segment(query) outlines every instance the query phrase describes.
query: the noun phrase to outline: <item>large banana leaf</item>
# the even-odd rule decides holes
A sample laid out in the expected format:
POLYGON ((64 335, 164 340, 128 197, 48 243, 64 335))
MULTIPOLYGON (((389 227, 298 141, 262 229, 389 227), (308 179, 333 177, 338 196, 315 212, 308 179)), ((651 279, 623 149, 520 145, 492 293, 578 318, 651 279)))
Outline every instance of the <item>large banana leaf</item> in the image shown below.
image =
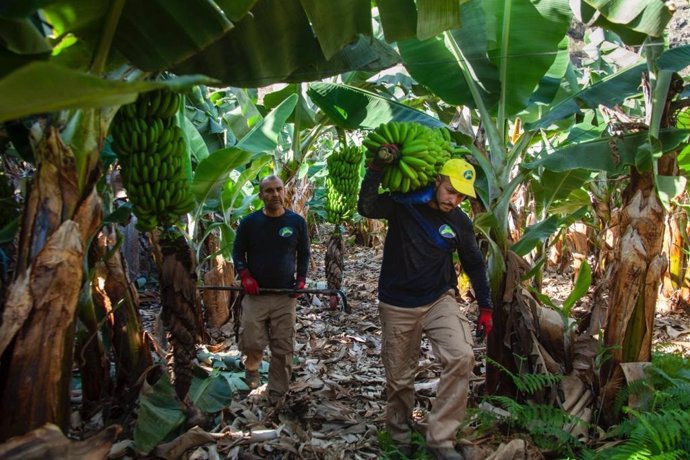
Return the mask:
POLYGON ((254 125, 251 131, 233 147, 219 150, 212 153, 205 159, 199 163, 196 169, 192 185, 192 190, 198 201, 203 202, 208 199, 218 196, 231 171, 249 163, 251 160, 275 149, 278 144, 278 136, 288 118, 294 109, 298 99, 297 95, 292 95, 284 101, 262 120, 254 125))
MULTIPOLYGON (((464 78, 461 66, 441 36, 432 39, 421 41, 414 38, 398 42, 398 47, 406 69, 415 80, 429 88, 434 94, 450 104, 475 106, 470 90, 464 78)), ((451 34, 462 49, 464 58, 472 69, 481 89, 483 98, 489 107, 494 106, 500 93, 500 85, 498 79, 498 69, 489 60, 487 56, 488 51, 486 14, 480 0, 473 0, 461 6, 462 27, 453 30, 451 34)))
MULTIPOLYGON (((579 113, 582 107, 595 108, 601 104, 611 107, 623 101, 627 98, 641 93, 641 80, 643 72, 647 71, 647 62, 641 62, 608 76, 557 104, 538 121, 524 126, 529 130, 546 129, 554 123, 573 114, 579 113)), ((657 61, 657 69, 677 72, 690 65, 690 45, 684 45, 664 52, 657 61)))
MULTIPOLYGON (((522 164, 525 168, 530 169, 541 167, 554 171, 569 171, 575 169, 584 169, 592 171, 605 171, 611 174, 619 174, 625 172, 628 166, 639 166, 647 163, 646 158, 639 155, 639 149, 648 141, 648 133, 642 132, 619 137, 612 137, 565 146, 533 162, 522 164)), ((662 152, 666 153, 676 149, 690 140, 690 130, 667 129, 660 131, 659 138, 662 152)))
POLYGON ((314 103, 337 125, 347 129, 372 129, 383 123, 393 120, 402 121, 413 121, 433 127, 441 127, 446 125, 441 121, 415 109, 365 90, 347 85, 327 83, 311 83, 307 93, 314 103))
POLYGON ((110 20, 116 21, 114 48, 130 62, 140 69, 147 71, 159 71, 164 70, 198 52, 217 40, 233 27, 233 23, 215 1, 209 0, 168 0, 126 1, 121 16, 110 18, 112 2, 104 0, 66 0, 48 3, 43 11, 58 37, 73 34, 79 38, 78 45, 94 55, 104 32, 103 27, 110 20))
POLYGON ((277 82, 296 82, 317 80, 352 70, 365 70, 378 71, 395 65, 399 60, 397 54, 387 45, 373 38, 362 35, 355 41, 349 44, 341 44, 340 49, 332 58, 327 60, 304 12, 297 0, 260 0, 250 14, 238 23, 236 27, 217 42, 173 69, 177 73, 203 73, 230 85, 240 87, 261 87, 277 82))
POLYGON ((414 0, 376 0, 379 12, 380 19, 383 27, 385 37, 387 41, 392 42, 410 38, 416 36, 417 12, 414 0))
POLYGON ((71 69, 49 62, 37 61, 22 67, 0 80, 0 122, 35 114, 53 112, 59 110, 123 105, 134 101, 139 93, 163 87, 181 88, 210 81, 205 77, 191 75, 170 80, 156 82, 136 81, 130 82, 105 80, 78 70, 71 69))
POLYGON ((658 37, 663 36, 664 30, 671 18, 672 14, 665 2, 661 0, 585 0, 585 5, 576 0, 572 3, 583 13, 581 19, 585 22, 616 32, 628 45, 641 44, 647 36, 658 37))
MULTIPOLYGON (((155 0, 144 2, 125 1, 121 11, 115 7, 119 4, 103 0, 62 0, 58 2, 32 2, 22 7, 3 7, 0 11, 13 20, 25 21, 30 33, 22 33, 15 27, 4 28, 0 48, 0 75, 6 74, 35 58, 45 58, 47 54, 18 54, 9 52, 10 47, 26 51, 40 34, 25 18, 39 11, 58 37, 51 58, 75 69, 88 69, 96 57, 106 64, 99 66, 111 71, 121 64, 129 63, 142 70, 152 72, 171 70, 179 74, 202 74, 215 78, 220 86, 257 87, 276 82, 292 82, 313 81, 352 70, 378 71, 399 63, 399 56, 387 45, 373 38, 371 4, 365 0, 331 0, 327 2, 312 0, 245 0, 234 2, 227 0, 155 0), (109 47, 112 33, 115 39, 109 47)), ((404 2, 414 11, 409 22, 420 37, 459 25, 458 0, 404 2)), ((384 0, 388 7, 381 7, 389 12, 398 6, 384 0)), ((394 29, 400 24, 382 20, 394 29)))
POLYGON ((346 44, 354 42, 360 34, 372 36, 371 21, 371 5, 369 0, 349 0, 324 2, 320 0, 301 0, 301 3, 318 39, 322 51, 326 60, 330 59, 346 44))
MULTIPOLYGON (((570 23, 570 16, 567 0, 550 0, 538 2, 516 2, 493 0, 471 0, 460 7, 463 26, 450 32, 462 53, 462 58, 483 91, 482 96, 487 106, 497 108, 496 102, 502 102, 504 113, 508 115, 515 114, 526 107, 539 82, 551 67, 570 23)), ((414 78, 450 104, 475 105, 465 83, 461 64, 457 62, 448 44, 439 38, 422 42, 413 39, 398 43, 404 64, 414 78)))

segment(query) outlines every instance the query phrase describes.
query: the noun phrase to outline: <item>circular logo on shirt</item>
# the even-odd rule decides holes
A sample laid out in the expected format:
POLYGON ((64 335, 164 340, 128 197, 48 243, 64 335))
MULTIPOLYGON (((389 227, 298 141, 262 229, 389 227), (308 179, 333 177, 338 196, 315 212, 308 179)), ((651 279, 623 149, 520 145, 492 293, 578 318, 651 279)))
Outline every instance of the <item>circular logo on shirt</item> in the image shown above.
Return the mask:
POLYGON ((456 238, 456 234, 451 227, 447 224, 443 224, 438 230, 440 235, 445 238, 450 239, 456 238))
POLYGON ((279 235, 284 238, 287 238, 293 235, 294 233, 294 229, 293 231, 292 227, 286 226, 287 227, 282 227, 279 231, 279 235))

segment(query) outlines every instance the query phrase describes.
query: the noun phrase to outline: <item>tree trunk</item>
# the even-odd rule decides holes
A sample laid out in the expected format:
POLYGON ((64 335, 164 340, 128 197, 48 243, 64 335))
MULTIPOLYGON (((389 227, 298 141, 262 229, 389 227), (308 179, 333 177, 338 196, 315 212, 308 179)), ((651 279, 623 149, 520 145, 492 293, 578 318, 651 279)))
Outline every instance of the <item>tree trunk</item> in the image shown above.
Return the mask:
POLYGON ((102 223, 102 206, 94 186, 98 174, 90 174, 81 194, 72 151, 62 142, 56 128, 48 127, 43 130, 36 124, 32 129, 37 171, 33 188, 28 196, 23 217, 15 279, 9 289, 9 298, 3 309, 3 339, 0 388, 3 416, 0 422, 0 439, 22 434, 48 423, 55 423, 66 431, 69 421, 69 389, 71 378, 77 302, 83 281, 83 268, 86 246, 102 223), (22 316, 8 324, 5 320, 8 314, 21 311, 22 316))
MULTIPOLYGON (((214 255, 209 259, 210 268, 204 276, 204 285, 232 286, 235 276, 234 266, 226 260, 222 254, 219 240, 217 236, 212 233, 207 237, 207 245, 209 254, 214 255)), ((206 323, 209 327, 218 328, 224 325, 230 319, 230 306, 236 295, 233 291, 203 290, 202 297, 204 306, 206 323)))
MULTIPOLYGON (((235 294, 231 291, 204 290, 202 296, 204 304, 206 316, 206 322, 209 327, 218 328, 224 325, 230 319, 230 306, 235 294)), ((211 259, 211 270, 204 275, 204 285, 210 285, 229 286, 233 285, 235 274, 233 265, 226 261, 222 255, 217 255, 211 259)))
POLYGON ((602 368, 603 400, 606 407, 603 414, 609 423, 613 422, 616 416, 611 409, 616 394, 622 384, 624 376, 619 365, 625 362, 650 361, 654 314, 660 284, 667 265, 666 256, 662 253, 664 228, 661 224, 664 220, 664 210, 655 193, 652 174, 633 172, 631 182, 625 192, 620 224, 621 234, 616 250, 615 267, 611 277, 607 324, 604 336, 604 344, 610 351, 611 357, 602 368))

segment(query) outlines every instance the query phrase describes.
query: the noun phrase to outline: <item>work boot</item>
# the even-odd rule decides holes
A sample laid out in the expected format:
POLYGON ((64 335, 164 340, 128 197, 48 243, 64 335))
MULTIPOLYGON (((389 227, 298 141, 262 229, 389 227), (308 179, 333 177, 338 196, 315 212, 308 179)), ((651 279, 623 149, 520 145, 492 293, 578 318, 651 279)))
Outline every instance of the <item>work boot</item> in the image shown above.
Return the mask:
POLYGON ((432 447, 428 446, 427 449, 430 455, 437 460, 464 460, 464 457, 459 453, 452 447, 432 447))
POLYGON ((250 371, 252 370, 245 370, 245 381, 248 386, 251 390, 254 390, 260 386, 260 378, 258 370, 250 371))

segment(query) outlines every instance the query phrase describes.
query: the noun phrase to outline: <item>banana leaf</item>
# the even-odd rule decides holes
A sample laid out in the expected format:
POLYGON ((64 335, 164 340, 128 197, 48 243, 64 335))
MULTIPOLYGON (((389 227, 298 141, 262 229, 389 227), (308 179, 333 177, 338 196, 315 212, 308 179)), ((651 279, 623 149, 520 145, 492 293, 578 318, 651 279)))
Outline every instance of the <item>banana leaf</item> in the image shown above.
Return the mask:
POLYGON ((414 37, 416 36, 417 20, 417 12, 414 0, 376 0, 382 25, 384 36, 388 42, 393 42, 414 37))
POLYGON ((572 192, 580 188, 590 177, 592 173, 586 170, 576 169, 560 172, 551 171, 547 169, 540 175, 530 182, 530 189, 534 196, 537 213, 547 212, 552 204, 558 201, 566 199, 572 192))
POLYGON ((560 228, 568 227, 574 222, 582 218, 588 211, 588 207, 583 207, 571 214, 561 217, 557 215, 552 215, 542 221, 528 227, 519 241, 512 245, 510 249, 520 256, 524 256, 556 232, 560 228))
POLYGON ((592 279, 591 268, 588 262, 584 260, 581 266, 571 292, 564 301, 562 305, 563 315, 565 317, 570 317, 570 313, 572 308, 578 300, 580 300, 587 292, 591 284, 592 279))
MULTIPOLYGON (((464 105, 475 107, 471 92, 463 75, 461 67, 441 36, 423 41, 413 38, 398 42, 398 47, 406 69, 414 79, 431 90, 436 95, 448 103, 454 105, 464 105)), ((487 57, 488 51, 486 15, 480 0, 472 0, 461 7, 462 27, 455 29, 450 32, 462 49, 464 57, 479 83, 483 98, 488 107, 495 107, 500 93, 498 69, 487 57)))
MULTIPOLYGON (((299 125, 302 130, 314 128, 317 124, 316 113, 316 109, 309 103, 309 99, 305 97, 300 97, 295 110, 288 120, 288 123, 295 123, 297 118, 299 125)), ((271 110, 280 104, 280 103, 293 94, 304 94, 304 90, 301 84, 289 84, 280 90, 265 94, 263 100, 265 110, 271 110)))
POLYGON ((210 198, 217 197, 228 178, 230 172, 258 157, 275 149, 278 144, 278 136, 296 105, 298 99, 297 95, 292 95, 284 101, 262 120, 254 125, 251 131, 239 141, 236 146, 215 151, 197 165, 192 184, 192 190, 199 202, 203 202, 210 198))
POLYGON ((29 19, 20 18, 16 19, 9 19, 0 17, 0 42, 4 45, 0 50, 0 78, 13 70, 34 60, 48 59, 51 53, 52 48, 46 39, 29 19))
POLYGON ((667 176, 657 175, 655 178, 659 197, 666 209, 671 209, 671 204, 673 200, 678 198, 683 192, 687 190, 688 181, 687 177, 681 176, 667 176))
POLYGON ((109 106, 117 107, 134 101, 139 93, 166 87, 177 89, 210 81, 207 77, 191 75, 168 80, 164 82, 142 81, 125 82, 103 79, 78 70, 70 69, 51 62, 37 61, 22 67, 0 80, 0 98, 3 102, 0 106, 0 122, 35 114, 53 112, 66 109, 79 109, 109 106))
MULTIPOLYGON (((530 163, 521 165, 528 170, 540 167, 553 171, 569 171, 575 169, 584 169, 592 171, 605 171, 613 175, 624 173, 629 166, 639 166, 648 163, 646 158, 638 153, 648 140, 648 133, 642 132, 628 135, 601 139, 565 146, 530 163)), ((670 152, 687 143, 690 138, 690 130, 666 129, 660 131, 659 137, 662 153, 670 152)))
POLYGON ((663 36, 664 31, 671 18, 672 14, 665 2, 661 0, 584 0, 599 12, 600 16, 594 21, 593 25, 611 30, 619 34, 625 41, 629 45, 641 44, 646 36, 659 37, 663 36), (624 33, 627 31, 636 33, 636 35, 624 33))
POLYGON ((360 34, 372 37, 371 16, 371 5, 369 0, 345 0, 324 2, 320 0, 301 0, 301 4, 318 40, 321 49, 326 60, 331 59, 345 45, 357 40, 360 34))
POLYGON ((136 421, 134 429, 134 441, 137 448, 140 452, 148 453, 158 444, 184 423, 186 417, 169 379, 168 374, 164 372, 159 380, 152 386, 145 388, 140 395, 136 421))
MULTIPOLYGON (((640 84, 643 72, 647 71, 647 62, 641 62, 606 77, 600 81, 590 86, 557 104, 539 120, 525 125, 526 130, 533 130, 546 129, 556 121, 581 112, 580 108, 597 108, 600 104, 610 107, 622 102, 627 98, 641 93, 640 84)), ((690 65, 690 44, 674 48, 663 53, 657 61, 657 67, 661 70, 676 72, 690 65)))
MULTIPOLYGON (((511 8, 504 8, 504 2, 496 0, 485 1, 471 0, 461 6, 462 27, 452 30, 451 34, 462 52, 462 56, 483 91, 482 96, 487 107, 495 109, 503 105, 506 115, 515 114, 527 107, 533 92, 543 77, 551 67, 559 50, 559 46, 568 29, 570 14, 567 1, 561 0, 551 0, 539 2, 508 2, 511 8)), ((424 41, 408 40, 398 43, 404 64, 412 76, 450 104, 476 106, 464 81, 462 69, 448 45, 439 38, 424 41)))
POLYGON ((385 98, 369 91, 347 85, 327 83, 311 83, 306 93, 318 107, 330 118, 333 123, 346 129, 372 129, 383 123, 393 120, 402 121, 414 121, 432 127, 442 127, 446 125, 440 121, 422 112, 390 99, 385 98))

